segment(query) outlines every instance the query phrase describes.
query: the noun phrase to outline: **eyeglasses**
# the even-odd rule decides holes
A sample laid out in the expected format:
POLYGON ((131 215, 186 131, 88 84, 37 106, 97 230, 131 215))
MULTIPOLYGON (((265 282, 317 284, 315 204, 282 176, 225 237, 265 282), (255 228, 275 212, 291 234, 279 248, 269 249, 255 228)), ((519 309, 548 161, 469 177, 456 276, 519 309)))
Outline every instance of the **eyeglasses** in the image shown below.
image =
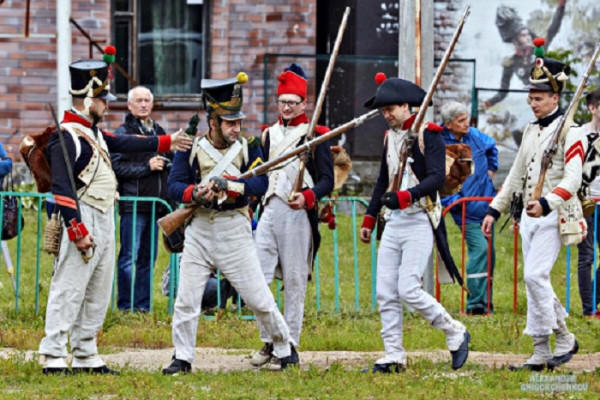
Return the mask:
POLYGON ((298 106, 301 102, 302 101, 295 101, 287 100, 289 101, 283 100, 277 100, 277 104, 282 107, 286 107, 294 108, 298 106))

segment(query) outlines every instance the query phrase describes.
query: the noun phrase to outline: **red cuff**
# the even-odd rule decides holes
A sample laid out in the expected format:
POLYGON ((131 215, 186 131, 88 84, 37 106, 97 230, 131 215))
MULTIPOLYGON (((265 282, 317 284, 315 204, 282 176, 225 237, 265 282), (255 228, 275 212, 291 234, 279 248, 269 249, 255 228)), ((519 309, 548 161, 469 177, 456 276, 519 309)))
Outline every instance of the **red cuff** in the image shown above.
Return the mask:
POLYGON ((71 226, 67 229, 68 237, 70 241, 75 241, 80 239, 88 235, 89 233, 82 221, 78 223, 76 219, 74 217, 70 222, 71 226))
POLYGON ((188 203, 192 202, 193 198, 192 200, 193 195, 194 185, 190 185, 184 190, 182 200, 183 203, 188 203))
POLYGON ((412 202, 410 192, 406 190, 402 190, 404 191, 400 191, 396 192, 398 199, 399 209, 404 209, 410 206, 412 202))
POLYGON ((226 192, 228 197, 235 198, 239 197, 240 195, 240 193, 239 192, 227 190, 226 192))
POLYGON ((367 228, 371 230, 374 230, 376 223, 376 218, 370 215, 366 214, 363 219, 363 221, 361 227, 362 228, 367 228))
POLYGON ((316 197, 313 191, 309 189, 307 189, 301 192, 304 197, 305 201, 305 205, 306 209, 310 210, 316 206, 316 197))
POLYGON ((162 135, 157 138, 159 138, 159 142, 157 152, 160 153, 166 153, 170 152, 171 142, 171 136, 169 135, 162 135))

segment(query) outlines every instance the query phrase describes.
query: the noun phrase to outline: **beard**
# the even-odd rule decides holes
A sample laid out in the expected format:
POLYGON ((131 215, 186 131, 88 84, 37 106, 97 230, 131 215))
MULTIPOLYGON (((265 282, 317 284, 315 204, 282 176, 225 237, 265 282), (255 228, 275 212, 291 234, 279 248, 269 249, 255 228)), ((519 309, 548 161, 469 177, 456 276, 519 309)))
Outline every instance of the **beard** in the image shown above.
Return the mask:
POLYGON ((89 113, 91 120, 92 118, 93 125, 95 125, 102 121, 104 112, 103 114, 99 113, 96 109, 90 109, 89 113))

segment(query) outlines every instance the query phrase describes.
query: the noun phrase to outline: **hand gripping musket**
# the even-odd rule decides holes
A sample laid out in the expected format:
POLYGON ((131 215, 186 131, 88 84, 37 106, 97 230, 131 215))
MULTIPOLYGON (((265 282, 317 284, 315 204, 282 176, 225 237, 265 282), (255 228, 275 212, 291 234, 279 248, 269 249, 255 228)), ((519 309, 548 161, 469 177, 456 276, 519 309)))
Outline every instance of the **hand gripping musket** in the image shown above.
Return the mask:
MULTIPOLYGON (((329 84, 334 65, 338 55, 341 43, 350 12, 350 7, 346 7, 337 35, 326 72, 323 80, 319 94, 307 132, 307 140, 310 141, 314 136, 314 131, 317 125, 318 120, 321 114, 322 107, 329 84)), ((300 163, 297 176, 291 191, 289 198, 291 202, 294 198, 295 194, 301 192, 304 182, 304 176, 307 162, 309 157, 309 152, 300 155, 300 163)))
POLYGON ((532 195, 532 200, 538 200, 542 195, 543 187, 547 171, 552 165, 552 158, 555 154, 557 150, 560 138, 564 136, 568 132, 580 99, 587 84, 589 77, 600 54, 600 41, 599 41, 591 58, 585 73, 582 77, 572 98, 564 114, 560 117, 559 122, 552 135, 551 140, 542 157, 540 173, 538 181, 533 190, 532 195))
MULTIPOLYGON (((286 161, 303 153, 312 151, 313 148, 326 141, 362 124, 378 115, 378 110, 372 110, 342 125, 301 145, 290 151, 283 154, 240 175, 237 179, 245 179, 265 174, 274 167, 286 161)), ((194 203, 178 209, 159 219, 158 223, 161 229, 167 236, 171 234, 196 212, 200 205, 194 203)))
POLYGON ((424 129, 423 122, 429 105, 432 100, 433 95, 446 67, 463 28, 465 22, 470 12, 470 7, 468 4, 464 9, 452 38, 433 79, 428 89, 413 123, 407 135, 407 139, 403 143, 400 150, 400 168, 397 169, 389 186, 389 191, 398 191, 401 185, 407 161, 410 156, 414 141, 417 136, 420 150, 424 155, 424 129))

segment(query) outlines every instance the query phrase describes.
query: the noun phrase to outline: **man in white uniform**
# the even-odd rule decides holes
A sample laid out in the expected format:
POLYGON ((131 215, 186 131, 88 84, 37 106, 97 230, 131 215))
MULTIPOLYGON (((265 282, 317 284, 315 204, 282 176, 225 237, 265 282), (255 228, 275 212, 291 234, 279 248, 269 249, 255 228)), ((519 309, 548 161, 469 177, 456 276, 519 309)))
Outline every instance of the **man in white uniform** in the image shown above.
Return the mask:
MULTIPOLYGON (((295 342, 299 345, 304 311, 304 303, 308 277, 312 271, 313 258, 317 251, 320 241, 318 229, 318 200, 332 192, 334 183, 333 164, 329 142, 318 145, 307 161, 303 179, 302 191, 293 194, 293 199, 289 199, 298 175, 299 164, 297 160, 269 173, 269 186, 263 200, 264 210, 260 216, 255 240, 258 256, 268 284, 272 282, 276 272, 283 281, 285 301, 284 317, 290 329, 290 333, 295 342)), ((292 64, 278 76, 279 83, 277 88, 279 115, 278 121, 263 132, 262 139, 263 152, 269 160, 293 149, 307 140, 310 121, 305 113, 307 90, 307 78, 301 67, 296 64, 292 64)), ((254 354, 250 362, 255 366, 267 365, 269 369, 280 369, 280 360, 272 355, 273 341, 264 326, 259 322, 263 348, 254 354)), ((326 127, 316 126, 315 134, 322 134, 330 131, 326 127)))
POLYGON ((246 117, 242 112, 242 85, 247 79, 246 74, 240 73, 237 77, 223 80, 206 79, 201 82, 203 99, 208 116, 209 133, 197 137, 190 152, 176 154, 168 181, 168 194, 174 201, 200 205, 185 230, 185 242, 180 264, 180 280, 173 318, 172 336, 175 350, 172 362, 162 373, 171 375, 190 372, 194 360, 197 328, 203 294, 207 282, 214 271, 219 269, 250 308, 273 340, 273 354, 281 360, 280 370, 299 363, 294 341, 265 280, 253 242, 248 204, 248 196, 261 197, 266 191, 268 180, 265 175, 244 179, 235 178, 263 162, 260 141, 254 137, 246 140, 241 134, 241 120, 246 117))
POLYGON ((111 166, 110 151, 127 153, 132 152, 165 152, 190 149, 192 141, 178 133, 157 137, 116 136, 97 127, 108 106, 108 101, 117 99, 109 91, 108 65, 105 61, 83 60, 70 64, 71 84, 70 92, 73 97, 73 109, 65 112, 60 128, 64 137, 64 149, 61 144, 58 133, 54 131, 48 143, 47 155, 52 171, 52 193, 65 226, 59 253, 55 261, 46 311, 45 335, 40 344, 39 353, 45 357, 43 372, 47 374, 67 374, 82 372, 105 374, 119 373, 108 368, 98 354, 96 335, 103 323, 110 299, 115 259, 114 209, 117 181, 111 166), (69 333, 73 357, 71 373, 66 362, 67 352, 67 341, 69 333), (67 172, 67 161, 73 171, 72 177, 67 172))
POLYGON ((581 185, 583 160, 586 142, 578 130, 570 130, 560 138, 557 150, 553 157, 543 183, 542 197, 535 199, 532 194, 540 176, 542 156, 551 141, 551 137, 564 113, 558 105, 559 96, 570 71, 569 67, 555 60, 540 57, 531 71, 528 103, 537 119, 525 128, 521 145, 511 169, 499 193, 492 201, 482 224, 482 231, 486 237, 490 237, 493 222, 509 207, 514 193, 522 197, 525 210, 520 217, 519 230, 521 234, 527 299, 527 324, 524 333, 533 337, 534 354, 521 366, 508 366, 512 370, 527 370, 538 371, 550 369, 569 361, 579 348, 574 335, 569 332, 565 322, 566 312, 555 294, 550 281, 550 273, 559 253, 561 244, 577 244, 586 234, 586 226, 581 209, 581 205, 576 194, 581 185), (550 336, 554 332, 556 341, 554 354, 550 348, 550 336))
MULTIPOLYGON (((360 239, 369 244, 377 216, 384 205, 387 209, 385 214, 386 224, 379 248, 377 260, 377 297, 382 325, 381 335, 384 343, 385 356, 377 361, 372 369, 372 373, 383 373, 400 372, 406 368, 406 352, 403 346, 403 302, 418 312, 431 323, 433 327, 445 333, 447 346, 451 353, 453 369, 461 368, 467 359, 470 336, 463 324, 453 319, 439 302, 422 288, 422 278, 434 245, 434 234, 429 216, 424 209, 428 201, 437 202, 439 190, 443 187, 445 178, 445 147, 441 134, 443 127, 429 123, 424 132, 424 154, 420 148, 418 141, 409 137, 408 133, 414 121, 415 115, 411 114, 411 108, 420 106, 427 94, 418 86, 401 78, 390 78, 383 81, 378 88, 375 96, 365 103, 365 108, 378 109, 391 127, 386 133, 379 175, 360 232, 360 239), (391 188, 394 176, 400 165, 400 150, 405 140, 410 151, 401 188, 391 188)), ((382 74, 378 74, 375 81, 380 83, 382 74)), ((438 213, 435 217, 440 218, 442 212, 438 213)))

